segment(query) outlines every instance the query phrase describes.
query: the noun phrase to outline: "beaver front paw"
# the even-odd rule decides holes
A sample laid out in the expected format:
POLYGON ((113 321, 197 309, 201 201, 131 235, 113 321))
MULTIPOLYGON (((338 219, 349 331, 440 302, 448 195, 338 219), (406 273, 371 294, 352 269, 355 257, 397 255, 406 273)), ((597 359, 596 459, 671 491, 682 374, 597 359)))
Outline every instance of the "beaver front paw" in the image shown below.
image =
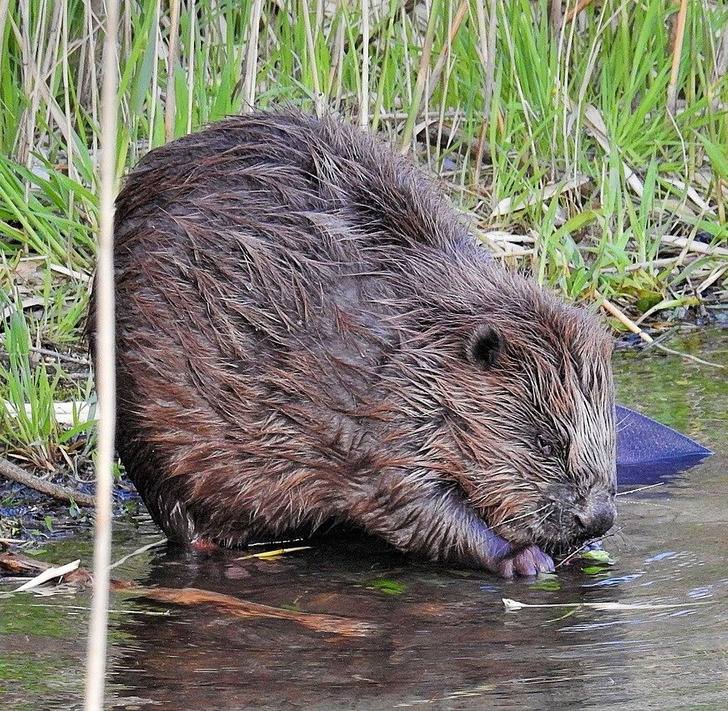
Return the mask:
POLYGON ((540 573, 550 573, 554 572, 554 564, 552 558, 543 552, 535 545, 530 545, 500 560, 496 566, 496 572, 505 578, 509 579, 518 575, 523 576, 534 576, 540 573))

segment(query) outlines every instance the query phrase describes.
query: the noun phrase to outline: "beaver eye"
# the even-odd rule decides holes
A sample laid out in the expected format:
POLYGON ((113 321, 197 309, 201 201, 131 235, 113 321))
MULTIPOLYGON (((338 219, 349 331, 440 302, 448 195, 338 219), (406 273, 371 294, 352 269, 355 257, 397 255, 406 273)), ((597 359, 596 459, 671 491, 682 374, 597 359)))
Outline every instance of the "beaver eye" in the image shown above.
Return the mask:
POLYGON ((541 454, 547 457, 553 456, 556 452, 556 446, 541 435, 537 435, 535 441, 536 447, 541 454))

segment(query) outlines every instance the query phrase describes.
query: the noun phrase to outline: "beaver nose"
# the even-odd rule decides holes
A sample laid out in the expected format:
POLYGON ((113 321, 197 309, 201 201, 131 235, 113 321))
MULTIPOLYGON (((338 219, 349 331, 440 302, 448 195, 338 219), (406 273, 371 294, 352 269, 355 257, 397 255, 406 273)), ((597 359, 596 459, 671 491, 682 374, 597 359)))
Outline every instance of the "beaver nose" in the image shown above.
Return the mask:
POLYGON ((575 516, 577 525, 581 530, 581 534, 585 539, 590 538, 595 538, 604 535, 613 525, 616 515, 616 510, 613 499, 610 495, 605 493, 590 497, 583 508, 576 512, 575 516))

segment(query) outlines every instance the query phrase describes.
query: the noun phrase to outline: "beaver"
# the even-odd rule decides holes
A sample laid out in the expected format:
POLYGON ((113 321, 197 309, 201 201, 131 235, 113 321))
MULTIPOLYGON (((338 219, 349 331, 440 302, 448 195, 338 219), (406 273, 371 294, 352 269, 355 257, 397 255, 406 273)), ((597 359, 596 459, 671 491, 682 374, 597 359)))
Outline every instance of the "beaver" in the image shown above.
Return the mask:
POLYGON ((297 112, 259 113, 229 118, 149 152, 127 178, 116 202, 115 259, 118 421, 118 454, 153 518, 170 539, 201 548, 243 546, 251 542, 312 534, 332 526, 351 527, 382 538, 399 549, 453 564, 490 569, 506 577, 553 570, 552 554, 606 533, 615 519, 615 436, 610 337, 594 315, 557 299, 528 279, 497 264, 429 178, 377 138, 329 118, 319 119, 297 112))

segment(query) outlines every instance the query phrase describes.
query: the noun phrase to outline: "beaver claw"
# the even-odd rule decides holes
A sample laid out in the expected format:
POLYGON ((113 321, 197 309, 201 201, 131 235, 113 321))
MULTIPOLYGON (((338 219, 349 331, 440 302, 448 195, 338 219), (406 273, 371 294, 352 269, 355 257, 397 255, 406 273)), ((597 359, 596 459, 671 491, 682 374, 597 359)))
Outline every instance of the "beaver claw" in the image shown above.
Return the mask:
POLYGON ((547 573, 554 572, 554 564, 552 558, 541 551, 541 549, 534 545, 529 546, 499 561, 496 568, 496 572, 505 578, 512 578, 518 575, 523 576, 535 576, 542 572, 547 573))

